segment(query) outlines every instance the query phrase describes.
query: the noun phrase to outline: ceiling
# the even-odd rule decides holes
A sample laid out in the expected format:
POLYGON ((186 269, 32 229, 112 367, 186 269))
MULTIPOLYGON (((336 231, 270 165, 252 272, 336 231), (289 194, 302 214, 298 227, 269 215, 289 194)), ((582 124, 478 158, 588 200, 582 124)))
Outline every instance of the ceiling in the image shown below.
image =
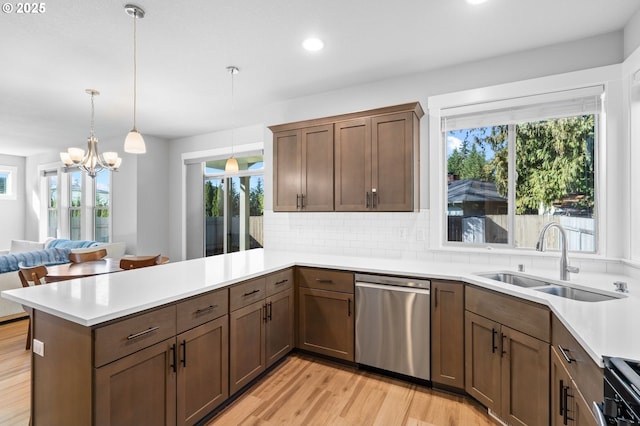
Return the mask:
MULTIPOLYGON (((255 124, 247 114, 271 103, 350 86, 621 30, 640 7, 638 0, 491 0, 479 6, 468 5, 465 0, 244 0, 240 1, 194 0, 183 2, 164 0, 135 0, 147 13, 138 23, 138 106, 137 127, 143 134, 169 138, 189 136, 231 127, 231 78, 225 67, 235 65, 242 71, 235 77, 234 118, 235 124, 255 124), (325 50, 313 54, 300 47, 304 37, 316 35, 325 41, 325 50)), ((132 126, 133 61, 133 19, 125 13, 123 1, 85 0, 59 0, 44 3, 47 10, 41 14, 1 13, 0 24, 0 153, 26 156, 76 145, 84 148, 90 121, 90 99, 84 90, 91 87, 102 92, 96 99, 96 133, 99 138, 123 138, 132 126)))

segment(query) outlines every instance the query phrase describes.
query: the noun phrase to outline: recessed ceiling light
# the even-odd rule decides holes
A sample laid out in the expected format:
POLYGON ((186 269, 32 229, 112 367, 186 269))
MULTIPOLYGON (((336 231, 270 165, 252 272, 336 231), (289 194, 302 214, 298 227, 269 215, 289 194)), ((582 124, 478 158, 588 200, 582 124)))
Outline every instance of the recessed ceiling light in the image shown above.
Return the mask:
POLYGON ((314 52, 323 49, 324 45, 323 41, 317 38, 308 38, 306 39, 305 39, 302 45, 308 51, 314 52))
POLYGON ((488 0, 466 0, 468 4, 475 5, 481 4, 486 2, 488 0))

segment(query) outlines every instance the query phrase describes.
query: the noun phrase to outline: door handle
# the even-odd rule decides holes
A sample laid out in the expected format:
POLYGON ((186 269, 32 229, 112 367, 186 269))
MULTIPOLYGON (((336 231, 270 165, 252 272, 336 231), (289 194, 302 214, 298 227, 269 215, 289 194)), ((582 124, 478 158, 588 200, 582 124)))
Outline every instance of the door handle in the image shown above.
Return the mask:
POLYGON ((569 364, 576 361, 575 359, 570 357, 567 353, 567 352, 571 352, 560 345, 557 345, 560 351, 564 358, 569 364))
POLYGON ((300 195, 298 194, 296 194, 296 209, 299 209, 299 201, 300 195))
POLYGON ((564 417, 565 412, 564 391, 564 384, 563 380, 559 380, 559 411, 560 411, 559 415, 564 417))
POLYGON ((184 368, 185 366, 186 368, 186 340, 183 340, 181 344, 183 352, 182 360, 181 362, 184 368))
POLYGON ((268 312, 268 318, 270 322, 272 319, 272 302, 269 302, 268 307, 269 311, 268 312))
POLYGON ((497 349, 498 348, 495 341, 497 333, 498 333, 496 329, 492 329, 492 353, 496 353, 495 352, 497 349))
POLYGON ((368 210, 370 203, 370 195, 368 191, 366 192, 365 203, 365 208, 367 208, 368 210))
POLYGON ((501 347, 502 345, 501 353, 501 357, 507 354, 507 352, 505 349, 505 338, 508 336, 503 333, 501 333, 501 347))
POLYGON ((350 318, 351 314, 351 300, 349 297, 348 302, 348 315, 350 318))

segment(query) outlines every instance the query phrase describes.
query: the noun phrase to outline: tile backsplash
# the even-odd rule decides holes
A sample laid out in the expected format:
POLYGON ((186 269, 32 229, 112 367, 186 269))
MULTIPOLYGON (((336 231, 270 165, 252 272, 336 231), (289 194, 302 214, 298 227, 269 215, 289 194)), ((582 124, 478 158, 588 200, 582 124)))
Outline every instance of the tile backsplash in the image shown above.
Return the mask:
MULTIPOLYGON (((541 253, 528 251, 522 254, 495 250, 466 250, 458 248, 440 249, 430 249, 430 218, 429 209, 416 212, 391 213, 387 212, 377 213, 373 212, 359 213, 348 212, 314 213, 289 213, 265 211, 264 224, 264 246, 269 249, 355 256, 365 256, 416 260, 467 263, 500 267, 517 267, 520 263, 526 268, 547 269, 554 269, 558 267, 559 258, 557 253, 549 252, 541 253)), ((630 273, 629 266, 617 260, 590 257, 582 258, 570 255, 570 263, 586 272, 630 273)))

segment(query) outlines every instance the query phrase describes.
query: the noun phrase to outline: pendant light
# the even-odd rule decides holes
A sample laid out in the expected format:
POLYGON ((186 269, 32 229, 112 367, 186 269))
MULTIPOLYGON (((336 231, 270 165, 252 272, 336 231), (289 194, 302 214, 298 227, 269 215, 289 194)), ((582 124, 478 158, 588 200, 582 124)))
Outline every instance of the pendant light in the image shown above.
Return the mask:
POLYGON ((142 19, 145 15, 144 10, 137 6, 132 4, 125 5, 125 10, 127 14, 133 17, 133 68, 133 129, 127 134, 124 145, 124 150, 128 153, 141 154, 146 153, 146 148, 144 140, 141 134, 137 131, 136 124, 137 92, 137 51, 136 24, 138 19, 142 19))
POLYGON ((120 167, 122 160, 116 152, 106 152, 100 155, 98 149, 98 140, 94 132, 94 97, 100 94, 98 91, 93 89, 86 89, 85 92, 91 96, 91 120, 90 135, 87 141, 88 147, 86 155, 83 149, 73 147, 69 148, 67 152, 61 152, 60 157, 65 165, 67 170, 78 168, 86 172, 90 177, 94 178, 100 171, 105 170, 115 171, 120 167))
POLYGON ((238 160, 234 157, 234 95, 234 75, 239 74, 239 69, 234 66, 229 66, 225 69, 230 73, 231 77, 231 139, 231 156, 227 160, 225 166, 225 172, 230 173, 237 173, 239 170, 238 160))

